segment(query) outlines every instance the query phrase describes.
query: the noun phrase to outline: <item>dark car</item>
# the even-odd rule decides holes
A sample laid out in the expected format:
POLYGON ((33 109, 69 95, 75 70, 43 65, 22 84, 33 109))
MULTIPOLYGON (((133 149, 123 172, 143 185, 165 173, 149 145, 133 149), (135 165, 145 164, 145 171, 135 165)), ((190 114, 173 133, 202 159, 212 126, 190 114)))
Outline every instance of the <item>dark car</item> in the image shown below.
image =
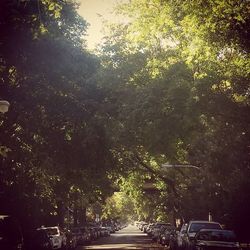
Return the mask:
POLYGON ((195 246, 194 250, 204 250, 208 249, 215 250, 224 250, 228 249, 233 250, 238 250, 240 249, 239 242, 237 242, 236 237, 233 231, 227 230, 206 229, 202 229, 196 234, 195 238, 195 242, 194 244, 195 246))
POLYGON ((174 231, 170 234, 169 241, 169 250, 178 250, 182 248, 178 247, 177 238, 177 237, 179 233, 179 232, 175 230, 176 231, 174 231))
POLYGON ((175 234, 175 229, 173 226, 171 227, 164 228, 164 231, 160 233, 158 240, 158 244, 159 243, 164 246, 169 246, 170 242, 170 239, 173 234, 175 234))
POLYGON ((88 227, 88 229, 90 233, 91 240, 97 240, 98 238, 98 230, 94 227, 88 227))
POLYGON ((34 250, 32 249, 41 250, 49 250, 53 249, 53 248, 50 237, 49 236, 46 231, 42 230, 35 230, 33 231, 28 233, 25 237, 24 242, 25 250, 34 250))
POLYGON ((103 237, 110 236, 110 232, 108 228, 106 227, 100 227, 101 232, 100 230, 101 235, 100 233, 100 235, 103 237))
POLYGON ((77 245, 77 237, 74 235, 73 234, 71 231, 72 230, 67 230, 65 231, 66 239, 66 248, 67 250, 71 250, 76 249, 77 245))
MULTIPOLYGON (((184 230, 182 237, 180 240, 181 242, 181 247, 186 250, 193 249, 194 243, 194 239, 197 233, 198 232, 202 229, 213 229, 222 230, 222 229, 221 225, 217 222, 205 221, 190 221, 187 225, 186 230, 184 230)), ((179 245, 178 246, 179 248, 179 245)))
POLYGON ((8 215, 0 215, 0 249, 9 250, 18 250, 23 249, 23 238, 20 227, 17 221, 12 217, 8 215))
POLYGON ((77 245, 82 245, 89 244, 91 241, 91 234, 87 227, 76 227, 71 230, 72 236, 76 239, 77 245))
POLYGON ((161 232, 167 228, 171 228, 173 226, 169 223, 157 223, 153 226, 151 235, 152 241, 157 241, 159 236, 161 232))

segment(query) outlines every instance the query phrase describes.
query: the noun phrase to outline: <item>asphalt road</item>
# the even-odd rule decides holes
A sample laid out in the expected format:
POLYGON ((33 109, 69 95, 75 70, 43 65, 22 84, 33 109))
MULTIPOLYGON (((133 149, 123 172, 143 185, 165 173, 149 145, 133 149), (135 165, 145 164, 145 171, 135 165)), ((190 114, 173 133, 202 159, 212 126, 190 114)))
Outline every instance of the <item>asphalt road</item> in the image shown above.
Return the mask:
POLYGON ((112 234, 108 237, 104 237, 99 239, 88 246, 82 246, 77 248, 77 250, 82 250, 86 249, 97 250, 108 249, 112 250, 116 249, 125 250, 131 250, 135 249, 144 250, 154 250, 161 249, 165 249, 156 244, 151 242, 151 238, 150 238, 144 233, 140 231, 137 227, 129 225, 129 226, 113 234, 112 234))

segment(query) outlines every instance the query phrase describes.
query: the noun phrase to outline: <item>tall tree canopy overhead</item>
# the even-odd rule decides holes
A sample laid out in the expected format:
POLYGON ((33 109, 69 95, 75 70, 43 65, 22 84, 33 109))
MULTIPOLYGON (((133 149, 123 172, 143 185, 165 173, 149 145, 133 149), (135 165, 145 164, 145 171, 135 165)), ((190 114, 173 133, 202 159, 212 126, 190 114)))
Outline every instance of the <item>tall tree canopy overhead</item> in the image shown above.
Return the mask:
MULTIPOLYGON (((188 169, 176 170, 170 169, 165 172, 166 178, 159 178, 159 185, 162 189, 161 181, 165 181, 165 197, 175 203, 176 216, 180 216, 187 220, 196 216, 206 218, 209 210, 219 220, 240 230, 236 225, 247 225, 250 219, 242 204, 249 202, 249 195, 243 191, 250 188, 249 179, 244 177, 249 176, 249 83, 249 42, 247 38, 249 31, 249 1, 187 1, 133 0, 117 7, 117 13, 123 15, 126 21, 117 25, 111 23, 105 44, 101 49, 103 85, 111 89, 110 103, 115 100, 119 111, 116 115, 119 144, 115 144, 119 156, 124 155, 122 163, 148 169, 154 176, 159 176, 159 168, 164 162, 196 165, 201 170, 188 169), (235 202, 235 197, 240 192, 242 196, 239 203, 235 202), (207 197, 205 203, 203 197, 207 197)), ((171 207, 171 201, 167 206, 171 207)))
POLYGON ((0 27, 1 97, 7 99, 11 104, 10 111, 1 119, 1 142, 9 151, 7 157, 3 156, 1 160, 1 190, 0 194, 1 204, 1 212, 8 213, 13 213, 25 220, 25 213, 32 218, 31 222, 37 225, 48 223, 63 223, 63 215, 68 207, 76 209, 84 209, 88 204, 98 200, 104 200, 107 194, 111 192, 110 185, 109 172, 113 170, 114 164, 110 150, 109 139, 106 134, 106 127, 105 123, 106 115, 103 109, 104 94, 97 86, 93 78, 99 66, 98 58, 86 51, 84 37, 87 25, 83 18, 77 14, 75 1, 55 1, 51 0, 25 1, 13 1, 1 1, 0 27), (16 211, 16 204, 20 204, 20 210, 16 211))

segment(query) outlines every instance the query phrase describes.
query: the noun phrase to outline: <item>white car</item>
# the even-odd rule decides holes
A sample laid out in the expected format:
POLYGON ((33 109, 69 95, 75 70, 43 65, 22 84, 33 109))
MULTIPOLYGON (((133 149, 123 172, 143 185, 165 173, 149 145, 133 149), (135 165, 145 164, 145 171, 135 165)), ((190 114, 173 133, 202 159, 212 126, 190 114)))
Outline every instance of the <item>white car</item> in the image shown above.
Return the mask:
POLYGON ((58 226, 53 226, 55 227, 42 227, 37 230, 45 230, 47 233, 51 241, 53 249, 60 249, 66 245, 66 238, 65 234, 63 234, 60 230, 58 226))

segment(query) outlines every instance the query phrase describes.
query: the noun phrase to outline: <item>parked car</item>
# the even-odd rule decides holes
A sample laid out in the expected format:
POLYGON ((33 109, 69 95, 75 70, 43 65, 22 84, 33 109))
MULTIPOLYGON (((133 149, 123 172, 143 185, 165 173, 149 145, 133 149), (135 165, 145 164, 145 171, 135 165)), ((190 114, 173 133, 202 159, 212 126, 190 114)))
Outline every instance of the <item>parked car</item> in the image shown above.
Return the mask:
POLYGON ((169 250, 178 250, 183 248, 178 247, 177 240, 177 236, 179 233, 178 231, 174 231, 170 234, 169 243, 169 250))
POLYGON ((97 236, 98 238, 101 237, 101 227, 100 226, 96 226, 94 227, 97 233, 97 236))
POLYGON ((45 227, 43 226, 37 229, 38 231, 41 230, 46 231, 51 241, 53 249, 60 249, 66 246, 66 235, 60 230, 58 226, 50 227, 45 227))
POLYGON ((198 232, 202 229, 215 229, 222 230, 222 229, 221 225, 217 222, 203 221, 190 221, 187 225, 185 230, 183 232, 182 239, 181 237, 180 241, 182 245, 180 247, 178 244, 178 248, 181 248, 187 250, 193 249, 195 236, 197 232, 198 232))
POLYGON ((122 228, 120 223, 116 223, 115 226, 115 230, 118 231, 122 229, 120 228, 122 228))
POLYGON ((87 227, 74 227, 76 228, 72 228, 71 233, 72 231, 72 235, 76 238, 77 244, 78 245, 82 245, 89 244, 91 241, 91 234, 87 227))
POLYGON ((171 226, 171 227, 164 228, 162 232, 160 232, 157 242, 162 245, 165 246, 169 246, 170 242, 170 239, 173 234, 175 234, 175 227, 171 226))
POLYGON ((101 236, 103 237, 111 235, 110 234, 110 232, 107 227, 103 227, 99 228, 101 229, 101 236))
POLYGON ((19 250, 23 249, 23 238, 21 230, 19 225, 16 219, 15 220, 12 216, 6 215, 0 215, 0 249, 13 250, 19 250))
POLYGON ((115 233, 115 227, 112 225, 108 225, 104 226, 109 230, 109 233, 115 233))
POLYGON ((153 241, 157 241, 158 238, 162 230, 165 228, 165 229, 172 226, 170 223, 157 223, 153 226, 152 230, 151 235, 153 241))
POLYGON ((29 232, 25 235, 24 242, 24 246, 25 250, 35 250, 33 249, 40 250, 52 250, 53 248, 53 246, 51 240, 49 236, 45 230, 35 230, 30 232, 29 232))
POLYGON ((217 249, 224 250, 228 249, 233 250, 239 250, 240 248, 239 242, 236 239, 236 237, 233 231, 227 230, 207 229, 202 229, 196 234, 194 242, 194 249, 196 250, 217 249))
POLYGON ((77 246, 77 239, 73 234, 71 231, 72 230, 67 230, 65 234, 66 234, 66 249, 69 250, 74 250, 77 246))
POLYGON ((143 232, 146 233, 147 233, 147 231, 149 227, 151 224, 147 223, 149 224, 145 224, 145 226, 143 228, 143 232))
POLYGON ((140 223, 138 228, 142 231, 143 231, 143 226, 147 224, 147 223, 143 221, 141 222, 140 223))
POLYGON ((179 232, 177 231, 175 235, 173 235, 170 239, 170 248, 172 245, 172 249, 183 249, 184 247, 184 235, 187 231, 187 228, 188 224, 184 223, 186 224, 183 224, 179 232))
POLYGON ((146 233, 150 236, 151 236, 153 228, 154 228, 155 223, 152 223, 148 225, 146 229, 146 233))
POLYGON ((140 230, 144 232, 144 228, 149 224, 145 222, 140 225, 140 230))
POLYGON ((87 228, 88 228, 91 234, 91 240, 97 240, 101 235, 101 231, 100 226, 96 223, 91 222, 87 224, 87 228))
POLYGON ((97 240, 98 238, 98 232, 96 228, 91 226, 92 227, 88 227, 89 232, 90 230, 91 240, 97 240))

